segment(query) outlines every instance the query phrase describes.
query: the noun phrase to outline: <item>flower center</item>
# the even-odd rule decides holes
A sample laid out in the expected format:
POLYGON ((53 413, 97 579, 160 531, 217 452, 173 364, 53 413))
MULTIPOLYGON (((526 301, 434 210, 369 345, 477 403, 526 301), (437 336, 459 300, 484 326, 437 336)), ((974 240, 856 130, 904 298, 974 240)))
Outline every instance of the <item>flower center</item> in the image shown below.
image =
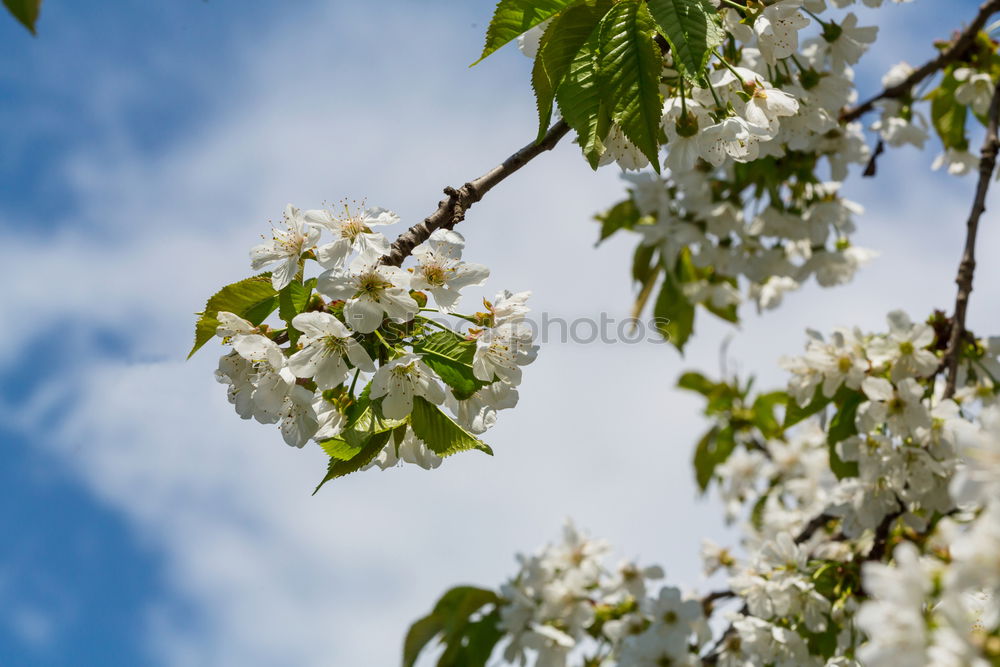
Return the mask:
POLYGON ((352 240, 356 239, 359 235, 370 232, 370 229, 360 221, 352 218, 344 222, 341 228, 341 233, 343 237, 352 240))
POLYGON ((422 272, 426 281, 433 286, 443 286, 445 282, 446 271, 443 267, 437 264, 436 264, 422 266, 422 272))
POLYGON ((346 340, 332 335, 324 337, 322 340, 323 350, 324 356, 341 356, 345 354, 346 350, 346 340))
POLYGON ((412 364, 402 366, 397 366, 392 369, 393 375, 401 379, 408 378, 413 375, 415 375, 415 366, 412 364))
POLYGON ((902 355, 911 355, 915 350, 913 343, 910 341, 904 341, 899 344, 899 349, 902 355))
POLYGON ((379 296, 387 287, 391 287, 391 283, 386 281, 375 271, 370 271, 359 276, 358 283, 358 292, 371 298, 377 300, 379 296))

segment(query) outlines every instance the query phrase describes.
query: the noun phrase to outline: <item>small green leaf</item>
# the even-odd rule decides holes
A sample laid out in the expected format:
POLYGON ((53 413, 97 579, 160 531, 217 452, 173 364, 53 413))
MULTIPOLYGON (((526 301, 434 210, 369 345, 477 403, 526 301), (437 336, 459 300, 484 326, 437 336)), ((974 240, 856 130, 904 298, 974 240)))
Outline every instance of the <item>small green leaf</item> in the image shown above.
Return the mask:
POLYGON ((968 142, 966 135, 967 107, 958 103, 955 97, 955 91, 959 84, 951 71, 944 76, 939 86, 928 96, 931 100, 931 117, 932 123, 946 149, 968 150, 968 142))
POLYGON ((654 245, 643 245, 641 244, 637 246, 633 255, 632 270, 632 279, 637 283, 644 284, 658 272, 660 268, 658 261, 656 261, 656 255, 657 247, 654 245))
POLYGON ((321 447, 327 455, 334 459, 342 461, 349 461, 359 454, 363 450, 363 446, 358 446, 349 442, 341 436, 339 436, 319 442, 321 447))
POLYGON ((36 34, 35 25, 39 16, 42 0, 4 0, 4 5, 13 16, 33 34, 36 34))
POLYGON ((601 91, 613 121, 618 124, 625 135, 649 160, 656 171, 660 170, 658 153, 659 145, 660 123, 663 111, 663 99, 660 89, 660 78, 663 68, 663 60, 659 49, 653 40, 654 24, 645 5, 638 0, 624 0, 615 5, 602 20, 599 29, 598 70, 601 91))
POLYGON ((810 655, 821 656, 828 659, 834 657, 838 649, 838 637, 841 631, 841 627, 828 617, 826 629, 822 632, 814 633, 805 628, 800 628, 799 632, 803 632, 806 642, 808 646, 810 655))
POLYGON ((439 331, 413 342, 413 351, 422 355, 422 359, 453 391, 456 398, 463 401, 487 384, 475 378, 472 367, 476 346, 476 342, 467 340, 456 332, 446 331, 439 331))
POLYGON ((449 650, 442 656, 442 660, 447 657, 452 659, 448 667, 486 667, 496 645, 506 634, 498 627, 501 619, 499 609, 495 607, 493 611, 474 622, 468 624, 464 631, 465 642, 452 642, 449 646, 449 650))
POLYGON ((696 446, 694 458, 694 464, 698 486, 702 493, 706 490, 713 476, 715 468, 720 464, 725 462, 735 448, 732 429, 728 426, 724 428, 715 425, 705 434, 696 446))
POLYGON ((702 374, 697 372, 690 371, 682 374, 678 380, 677 385, 680 388, 695 392, 707 397, 711 395, 716 389, 718 384, 710 380, 702 374))
POLYGON ((210 297, 196 324, 194 344, 188 356, 188 359, 209 340, 215 336, 219 323, 216 317, 218 312, 231 312, 248 320, 255 325, 259 324, 278 307, 277 293, 271 285, 270 274, 261 274, 226 286, 210 297))
POLYGON ((443 619, 436 614, 432 613, 412 623, 405 637, 403 651, 403 667, 413 667, 423 648, 432 640, 443 631, 444 625, 443 619))
POLYGON ((601 223, 600 235, 598 244, 609 237, 620 229, 633 229, 640 220, 641 215, 633 200, 629 198, 619 202, 605 212, 596 215, 595 219, 601 223))
POLYGON ((761 495, 754 504, 751 511, 750 518, 751 525, 758 531, 762 531, 763 527, 764 512, 766 508, 768 499, 770 496, 773 486, 761 495))
POLYGON ((828 439, 830 466, 837 478, 857 477, 859 473, 857 462, 848 462, 841 459, 837 451, 836 444, 857 433, 855 419, 858 407, 865 399, 864 395, 858 392, 851 392, 843 401, 830 423, 828 430, 828 439))
POLYGON ((718 12, 705 0, 648 0, 647 6, 660 32, 670 45, 675 65, 688 79, 695 79, 701 74, 705 67, 712 51, 724 41, 725 33, 718 22, 718 12))
POLYGON ((308 303, 312 288, 315 284, 315 278, 303 284, 293 281, 279 292, 279 317, 286 322, 290 324, 293 318, 304 311, 308 303))
POLYGON ((557 14, 568 6, 573 4, 578 0, 499 0, 492 19, 488 28, 484 48, 480 58, 473 65, 477 64, 501 47, 542 22, 557 14))
POLYGON ((656 320, 657 326, 664 338, 674 345, 679 351, 683 352, 683 348, 693 331, 695 315, 695 308, 683 293, 677 270, 664 272, 665 277, 658 297, 654 305, 654 316, 656 320))
POLYGON ((463 451, 474 449, 493 455, 491 448, 460 426, 436 406, 419 396, 415 396, 413 408, 410 418, 410 424, 414 434, 439 456, 445 457, 463 451))
POLYGON ((611 0, 598 0, 594 2, 585 2, 573 5, 553 19, 542 36, 532 71, 532 87, 536 95, 539 118, 539 140, 543 137, 548 128, 556 92, 566 76, 575 57, 587 41, 611 6, 611 0))
POLYGON ((315 279, 311 279, 304 285, 294 281, 281 290, 278 295, 279 311, 279 317, 287 323, 287 331, 290 344, 294 348, 301 334, 292 324, 293 318, 304 311, 309 301, 312 287, 315 283, 315 279))
POLYGON ((391 430, 385 430, 370 436, 365 442, 363 447, 350 460, 343 460, 332 457, 329 463, 327 474, 313 491, 313 496, 330 480, 345 476, 359 470, 372 461, 382 450, 388 442, 391 434, 391 430))
POLYGON ((823 393, 822 387, 817 387, 814 395, 811 401, 805 406, 800 406, 794 398, 789 397, 786 404, 785 416, 783 422, 783 428, 787 429, 815 414, 821 411, 831 402, 831 398, 826 397, 823 393))
MULTIPOLYGON (((431 613, 415 622, 410 628, 404 641, 403 654, 403 667, 413 667, 422 649, 436 636, 440 634, 447 648, 438 664, 442 667, 478 667, 483 663, 458 661, 465 648, 469 657, 477 660, 491 639, 489 624, 499 620, 495 610, 478 621, 470 624, 471 616, 487 605, 498 605, 499 599, 493 591, 469 586, 459 586, 449 590, 439 599, 431 613), (483 622, 485 626, 472 627, 483 622), (471 651, 476 643, 476 651, 471 651), (463 648, 463 639, 467 645, 463 648)), ((489 647, 490 652, 499 637, 489 647)))
POLYGON ((752 409, 754 414, 753 423, 766 438, 778 437, 783 430, 775 415, 775 406, 784 405, 788 402, 788 395, 782 391, 777 391, 758 395, 754 401, 752 409))

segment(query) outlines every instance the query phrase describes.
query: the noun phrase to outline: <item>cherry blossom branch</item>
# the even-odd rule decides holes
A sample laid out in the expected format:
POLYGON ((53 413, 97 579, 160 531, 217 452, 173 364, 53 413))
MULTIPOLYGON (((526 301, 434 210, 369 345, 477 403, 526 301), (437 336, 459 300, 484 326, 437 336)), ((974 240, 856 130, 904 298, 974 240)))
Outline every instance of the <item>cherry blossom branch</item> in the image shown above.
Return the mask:
POLYGON ((980 7, 974 19, 959 35, 953 44, 936 57, 915 70, 903 80, 897 84, 890 86, 866 101, 841 113, 840 118, 844 123, 856 120, 874 108, 875 103, 880 100, 901 97, 926 78, 963 56, 973 44, 976 37, 991 16, 1000 11, 1000 0, 989 0, 980 7))
POLYGON ((450 229, 463 220, 469 207, 481 200, 488 191, 539 155, 553 148, 571 128, 561 120, 552 125, 541 140, 528 144, 510 156, 501 164, 457 189, 449 186, 444 189, 447 198, 440 201, 437 210, 424 220, 400 235, 393 243, 388 253, 381 258, 380 263, 385 265, 400 266, 413 249, 428 238, 436 229, 450 229))
POLYGON ((954 314, 952 318, 949 341, 942 364, 947 368, 947 376, 944 398, 951 398, 956 391, 957 372, 962 340, 966 332, 965 325, 968 302, 973 288, 973 279, 975 267, 975 246, 980 218, 985 211, 985 201, 996 165, 1000 139, 998 135, 998 124, 1000 124, 1000 81, 994 91, 988 115, 989 119, 986 135, 981 152, 978 183, 971 211, 968 219, 965 245, 956 280, 958 286, 954 314))
MULTIPOLYGON (((794 539, 795 544, 800 545, 806 542, 820 529, 836 517, 825 512, 816 516, 806 524, 794 539)), ((730 624, 707 653, 702 658, 702 665, 713 665, 718 662, 722 648, 727 640, 735 631, 734 625, 730 624)), ((714 610, 714 603, 719 600, 737 597, 733 590, 720 590, 706 594, 701 600, 701 604, 706 616, 714 610)), ((744 604, 736 614, 743 616, 749 613, 748 605, 744 604)))

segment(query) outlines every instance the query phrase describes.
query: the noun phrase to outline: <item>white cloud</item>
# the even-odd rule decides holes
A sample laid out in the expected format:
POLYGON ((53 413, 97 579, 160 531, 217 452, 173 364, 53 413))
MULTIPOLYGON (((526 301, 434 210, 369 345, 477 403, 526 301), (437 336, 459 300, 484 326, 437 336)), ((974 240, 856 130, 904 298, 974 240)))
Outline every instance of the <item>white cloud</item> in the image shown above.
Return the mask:
MULTIPOLYGON (((55 428, 56 452, 105 503, 121 512, 146 542, 164 554, 172 598, 150 602, 150 630, 162 661, 175 665, 394 664, 405 627, 453 582, 496 584, 513 566, 512 554, 550 540, 565 516, 616 543, 625 555, 663 562, 672 581, 696 583, 698 536, 726 537, 715 505, 695 502, 689 452, 703 425, 698 401, 671 388, 683 368, 715 370, 719 341, 734 330, 700 315, 700 332, 682 361, 668 346, 549 345, 527 372, 520 403, 489 436, 498 456, 461 455, 432 473, 411 469, 353 475, 309 496, 325 465, 319 449, 289 450, 273 430, 236 419, 212 376, 211 350, 184 364, 193 313, 213 287, 246 274, 245 250, 289 199, 307 207, 348 194, 398 209, 410 223, 432 210, 441 188, 480 173, 531 135, 533 122, 524 72, 501 62, 470 73, 463 68, 480 39, 458 19, 431 12, 409 13, 380 28, 379 44, 408 44, 419 31, 460 36, 400 57, 369 46, 375 18, 359 11, 345 31, 340 10, 304 10, 233 59, 241 64, 204 119, 162 154, 149 155, 118 138, 110 151, 78 153, 66 166, 82 200, 62 234, 42 241, 10 228, 0 232, 12 276, 50 276, 52 285, 18 280, 0 305, 0 319, 22 322, 24 338, 55 330, 86 352, 88 330, 105 326, 126 336, 130 358, 103 361, 84 354, 46 387, 22 421, 32 432, 50 434, 44 406, 68 401, 68 415, 55 428)), ((609 170, 593 176, 569 144, 511 178, 472 211, 461 229, 468 239, 468 259, 492 266, 491 288, 534 289, 536 307, 561 318, 628 313, 631 240, 617 239, 594 251, 592 213, 615 200, 622 188, 609 170)), ((902 304, 916 314, 949 304, 964 212, 953 185, 888 155, 885 176, 922 184, 909 201, 871 206, 860 240, 883 249, 884 257, 849 288, 794 294, 782 310, 745 322, 730 351, 746 370, 761 372, 765 384, 782 381, 772 362, 783 351, 798 349, 806 325, 826 329, 845 322, 880 327, 884 311, 902 304)), ((973 296, 973 320, 1000 329, 984 306, 997 296, 996 269, 984 265, 984 287, 973 296)), ((0 357, 0 368, 17 360, 13 352, 0 357)), ((985 230, 985 242, 997 242, 997 231, 985 230)))

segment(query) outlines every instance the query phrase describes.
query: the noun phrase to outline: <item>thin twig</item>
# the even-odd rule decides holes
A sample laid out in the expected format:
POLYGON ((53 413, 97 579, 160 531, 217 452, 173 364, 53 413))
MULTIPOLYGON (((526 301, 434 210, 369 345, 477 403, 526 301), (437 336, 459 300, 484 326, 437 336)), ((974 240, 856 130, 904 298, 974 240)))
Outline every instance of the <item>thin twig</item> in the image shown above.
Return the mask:
POLYGON ((891 528, 897 519, 903 515, 903 509, 901 508, 885 516, 876 528, 872 547, 868 554, 865 556, 864 561, 881 561, 887 553, 891 528))
POLYGON ((888 87, 878 94, 858 105, 844 111, 840 117, 841 121, 846 122, 854 121, 873 109, 876 101, 904 96, 923 80, 963 56, 973 44, 977 35, 983 28, 989 18, 1000 10, 1000 0, 989 0, 980 7, 974 19, 960 34, 953 44, 936 57, 915 70, 900 83, 888 87))
POLYGON ((736 597, 736 593, 731 590, 719 590, 708 593, 701 598, 701 603, 704 614, 708 617, 712 612, 716 602, 736 597))
POLYGON ((998 124, 1000 124, 1000 82, 998 80, 990 106, 988 127, 981 154, 978 185, 970 214, 967 223, 965 246, 956 279, 958 289, 948 345, 943 361, 947 371, 947 377, 944 398, 952 398, 956 389, 957 373, 962 341, 965 334, 965 325, 968 302, 973 288, 973 278, 975 267, 975 246, 979 223, 982 215, 985 211, 985 201, 996 164, 1000 140, 998 136, 998 124))
POLYGON ((821 513, 808 522, 796 537, 794 541, 796 545, 800 545, 809 540, 818 529, 824 526, 832 520, 836 518, 831 514, 821 513))
POLYGON ((437 210, 424 220, 400 235, 393 243, 388 253, 380 259, 383 265, 399 266, 415 247, 424 241, 437 229, 450 229, 463 220, 469 207, 481 200, 488 191, 542 153, 552 149, 571 128, 561 120, 552 125, 541 140, 528 144, 510 156, 501 164, 479 177, 458 188, 446 187, 444 191, 447 197, 440 202, 437 210))

